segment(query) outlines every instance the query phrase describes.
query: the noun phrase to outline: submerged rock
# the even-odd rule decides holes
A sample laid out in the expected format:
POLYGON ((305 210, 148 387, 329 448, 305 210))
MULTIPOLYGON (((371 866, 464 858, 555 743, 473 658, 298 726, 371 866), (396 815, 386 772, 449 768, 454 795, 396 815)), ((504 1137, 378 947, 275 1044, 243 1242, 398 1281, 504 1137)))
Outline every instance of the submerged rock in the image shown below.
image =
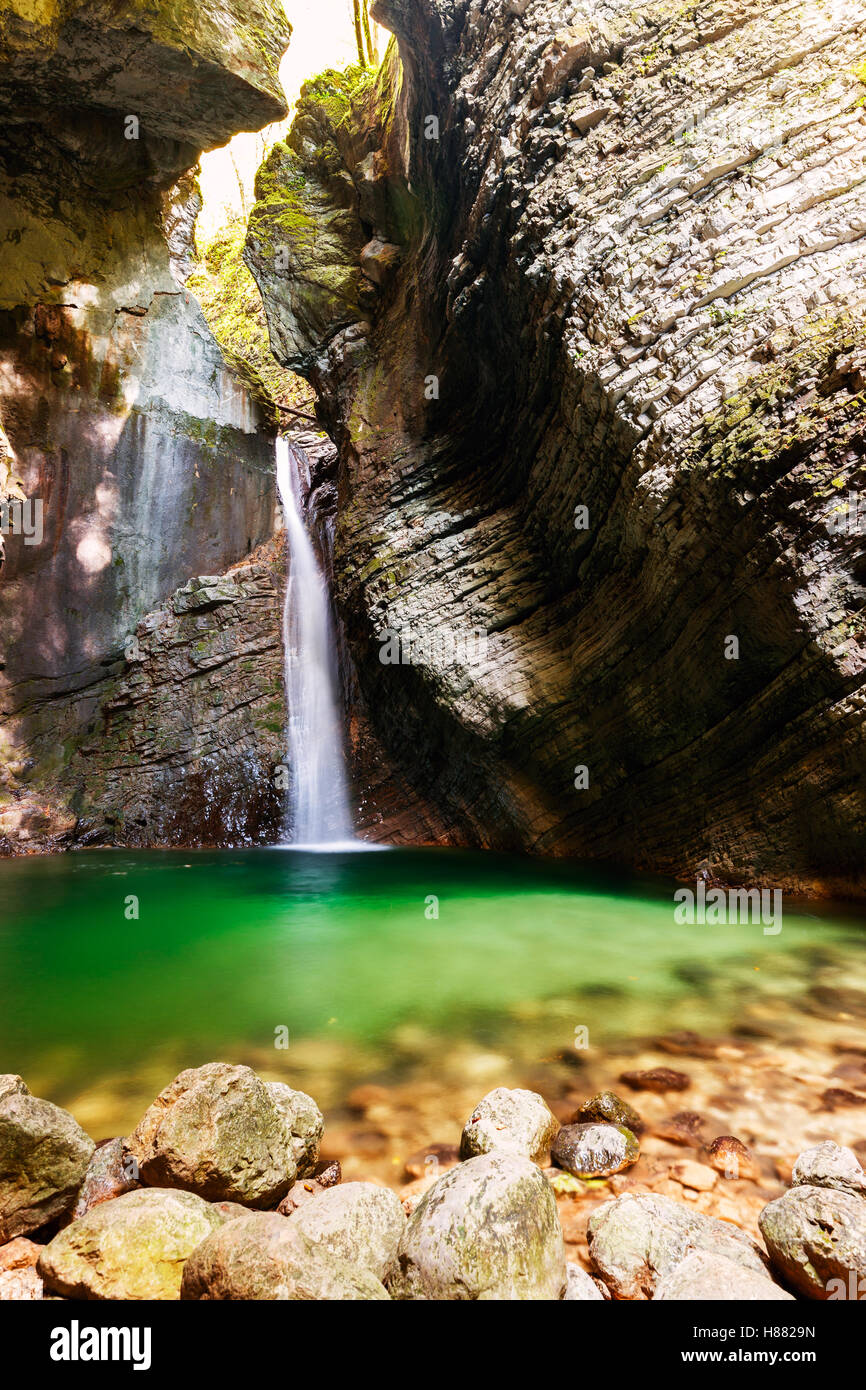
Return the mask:
POLYGON ((548 1152, 560 1125, 540 1095, 527 1090, 499 1087, 486 1094, 475 1108, 463 1129, 460 1148, 460 1159, 466 1159, 494 1151, 507 1152, 525 1156, 536 1162, 541 1162, 548 1152))
POLYGON ((274 1213, 253 1212, 227 1224, 203 1240, 185 1265, 181 1293, 182 1300, 340 1301, 388 1300, 384 1286, 364 1268, 358 1268, 309 1238, 294 1222, 274 1213))
POLYGON ((801 1183, 767 1205, 759 1216, 759 1225, 775 1269, 798 1291, 813 1299, 824 1300, 849 1297, 851 1287, 860 1291, 854 1295, 861 1298, 866 1291, 866 1198, 849 1190, 806 1185, 801 1183))
MULTIPOLYGON (((124 1144, 124 1157, 136 1160, 142 1181, 150 1185, 181 1188, 212 1201, 237 1201, 256 1208, 276 1204, 286 1193, 297 1175, 296 1152, 306 1153, 310 1135, 297 1135, 290 1127, 297 1114, 281 1094, 278 1100, 249 1067, 213 1063, 183 1072, 161 1093, 124 1144)), ((306 1107, 300 1108, 304 1124, 316 1128, 306 1107)))
POLYGON ((599 1208, 590 1218, 587 1229, 590 1256, 601 1277, 618 1299, 652 1299, 659 1282, 671 1273, 685 1257, 695 1251, 705 1251, 763 1278, 768 1278, 767 1265, 757 1244, 736 1226, 696 1212, 691 1206, 657 1194, 624 1194, 599 1208))
POLYGON ((99 1205, 61 1231, 43 1250, 37 1268, 47 1288, 67 1297, 89 1299, 136 1300, 148 1299, 171 1300, 179 1298, 183 1265, 194 1249, 214 1230, 223 1224, 223 1217, 199 1197, 189 1192, 152 1188, 131 1192, 99 1205))
POLYGON ((660 1067, 644 1070, 628 1071, 621 1074, 620 1080, 634 1090, 643 1090, 663 1094, 672 1091, 684 1091, 692 1083, 687 1075, 669 1068, 660 1067))
POLYGON ((409 1219, 386 1283, 395 1300, 529 1300, 560 1299, 563 1293, 567 1275, 563 1237, 552 1191, 538 1168, 527 1158, 497 1151, 467 1160, 441 1177, 421 1199, 409 1219))
POLYGON ((68 1112, 49 1102, 32 1096, 19 1077, 6 1078, 5 1092, 0 1100, 0 1243, 36 1230, 60 1216, 73 1205, 94 1149, 94 1143, 68 1112))
POLYGON ((365 1270, 381 1281, 395 1257, 406 1226, 406 1216, 398 1196, 389 1189, 373 1183, 350 1182, 323 1192, 315 1202, 304 1203, 290 1217, 290 1224, 320 1246, 350 1263, 353 1268, 365 1270))
POLYGON ((589 1123, 564 1126, 557 1136, 551 1152, 553 1161, 575 1177, 584 1178, 611 1176, 633 1165, 640 1156, 640 1145, 634 1134, 622 1125, 589 1123))
POLYGON ((612 1091, 607 1090, 598 1093, 583 1103, 578 1108, 571 1120, 572 1124, 596 1122, 623 1126, 638 1137, 646 1127, 644 1122, 636 1110, 612 1091))

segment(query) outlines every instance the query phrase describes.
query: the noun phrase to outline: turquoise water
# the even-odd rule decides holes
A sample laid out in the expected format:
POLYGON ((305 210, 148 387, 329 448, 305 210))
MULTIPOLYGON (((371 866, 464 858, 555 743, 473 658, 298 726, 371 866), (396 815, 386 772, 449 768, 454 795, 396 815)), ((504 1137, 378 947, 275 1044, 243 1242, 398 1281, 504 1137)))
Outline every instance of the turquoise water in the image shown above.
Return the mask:
POLYGON ((786 905, 782 933, 767 937, 760 925, 688 926, 673 921, 673 883, 593 876, 561 862, 439 850, 317 854, 284 850, 127 852, 117 850, 0 861, 0 1070, 20 1071, 37 1091, 61 1102, 104 1094, 105 1124, 118 1123, 181 1068, 217 1058, 244 1060, 292 1073, 294 1063, 333 1100, 359 1077, 396 1075, 409 1063, 433 1075, 456 1044, 529 1058, 575 1047, 575 1029, 586 1028, 591 1046, 603 1048, 619 1039, 688 1027, 716 1035, 741 1028, 761 1009, 795 1026, 816 980, 865 987, 862 922, 841 908, 786 905))

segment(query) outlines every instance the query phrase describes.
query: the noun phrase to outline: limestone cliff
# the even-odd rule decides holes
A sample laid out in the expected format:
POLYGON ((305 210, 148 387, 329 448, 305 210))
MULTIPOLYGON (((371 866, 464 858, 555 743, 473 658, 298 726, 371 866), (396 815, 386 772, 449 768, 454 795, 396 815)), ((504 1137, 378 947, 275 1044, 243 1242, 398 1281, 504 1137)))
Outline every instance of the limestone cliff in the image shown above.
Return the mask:
POLYGON ((863 584, 864 347, 866 8, 852 0, 625 3, 621 0, 379 0, 374 13, 397 37, 376 81, 328 77, 307 90, 291 135, 262 169, 246 252, 265 299, 275 352, 313 382, 340 457, 335 558, 337 595, 358 680, 358 703, 396 768, 442 816, 441 838, 602 858, 669 872, 780 883, 796 889, 864 890, 863 584), (389 632, 413 641, 406 664, 382 664, 389 632), (458 641, 476 627, 488 634, 480 651, 458 641))
MULTIPOLYGON (((1 0, 0 25, 0 416, 8 443, 0 451, 0 494, 24 495, 41 510, 41 537, 7 534, 0 597, 1 667, 0 798, 8 800, 3 821, 12 832, 41 816, 50 829, 68 830, 82 804, 93 805, 104 782, 99 758, 89 767, 83 748, 105 721, 106 685, 126 674, 140 696, 141 676, 130 655, 138 622, 196 574, 218 574, 266 540, 273 528, 272 430, 259 405, 230 372, 193 296, 185 288, 198 195, 191 169, 201 151, 286 114, 276 70, 289 34, 280 0, 155 4, 132 0, 1 0)), ((224 763, 197 818, 190 813, 186 784, 198 767, 191 710, 177 713, 176 736, 190 755, 182 777, 162 780, 148 820, 195 825, 214 822, 232 765, 224 763)), ((125 792, 106 791, 106 812, 148 804, 147 776, 128 765, 125 792)), ((147 722, 164 718, 157 675, 147 722)), ((234 809, 226 806, 226 823, 238 824, 234 809)))

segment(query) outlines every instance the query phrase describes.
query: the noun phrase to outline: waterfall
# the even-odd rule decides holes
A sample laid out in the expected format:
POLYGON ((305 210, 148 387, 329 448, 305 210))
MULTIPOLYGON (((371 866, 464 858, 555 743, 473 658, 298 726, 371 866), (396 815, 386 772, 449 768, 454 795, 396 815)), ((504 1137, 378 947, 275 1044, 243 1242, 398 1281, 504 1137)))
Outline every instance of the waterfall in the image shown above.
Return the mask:
POLYGON ((334 633, 326 579, 304 522, 298 456, 286 438, 276 438, 276 479, 285 517, 289 574, 283 610, 284 673, 288 714, 288 752, 291 775, 289 826, 293 843, 314 846, 351 841, 352 830, 338 710, 334 633))

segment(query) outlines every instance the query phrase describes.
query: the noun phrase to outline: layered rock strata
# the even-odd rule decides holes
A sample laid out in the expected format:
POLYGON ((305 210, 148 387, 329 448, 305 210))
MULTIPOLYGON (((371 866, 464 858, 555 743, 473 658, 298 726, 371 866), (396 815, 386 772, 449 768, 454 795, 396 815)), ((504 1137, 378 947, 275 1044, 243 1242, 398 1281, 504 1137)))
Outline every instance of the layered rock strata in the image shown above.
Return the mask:
POLYGON ((865 150, 864 7, 855 2, 651 4, 380 0, 374 12, 397 36, 377 79, 324 77, 305 90, 291 135, 261 170, 246 254, 264 295, 276 355, 312 380, 340 456, 336 588, 363 702, 389 758, 459 841, 609 859, 678 874, 708 873, 811 891, 862 892, 863 796, 863 485, 865 150), (397 633, 409 660, 382 661, 383 645, 397 633))

